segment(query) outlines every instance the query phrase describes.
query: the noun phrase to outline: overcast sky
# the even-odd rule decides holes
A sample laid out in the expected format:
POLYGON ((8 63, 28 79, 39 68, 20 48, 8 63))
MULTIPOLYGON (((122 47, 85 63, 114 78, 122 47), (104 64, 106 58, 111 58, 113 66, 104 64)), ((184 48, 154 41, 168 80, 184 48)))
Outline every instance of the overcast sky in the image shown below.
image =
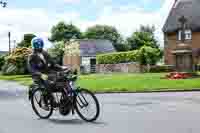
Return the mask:
POLYGON ((139 28, 140 24, 147 25, 155 25, 157 30, 156 33, 156 37, 163 46, 163 37, 161 29, 175 0, 7 0, 8 4, 7 8, 0 8, 0 50, 8 50, 8 38, 7 36, 9 29, 12 33, 12 40, 17 40, 18 43, 22 38, 24 33, 34 33, 39 36, 44 38, 47 43, 46 47, 50 47, 51 44, 47 41, 48 35, 49 37, 51 27, 58 22, 63 20, 68 23, 72 22, 76 25, 83 31, 88 27, 97 24, 103 24, 115 26, 124 37, 130 36, 132 32, 139 28))

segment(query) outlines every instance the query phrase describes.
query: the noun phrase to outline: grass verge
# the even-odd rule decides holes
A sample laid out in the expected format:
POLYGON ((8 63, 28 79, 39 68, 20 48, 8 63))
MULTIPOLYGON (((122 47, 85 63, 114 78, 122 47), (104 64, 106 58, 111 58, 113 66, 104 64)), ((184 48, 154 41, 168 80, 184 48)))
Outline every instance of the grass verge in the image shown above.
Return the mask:
MULTIPOLYGON (((78 85, 84 88, 87 88, 95 92, 143 92, 162 91, 189 90, 193 90, 196 88, 200 88, 200 78, 187 79, 181 80, 173 80, 163 79, 161 78, 165 76, 165 73, 155 73, 135 74, 121 74, 117 73, 119 74, 102 74, 82 75, 80 76, 78 81, 77 82, 78 85)), ((18 82, 23 85, 29 85, 33 82, 32 81, 31 77, 28 75, 22 75, 6 76, 0 75, 0 80, 9 80, 18 82)))

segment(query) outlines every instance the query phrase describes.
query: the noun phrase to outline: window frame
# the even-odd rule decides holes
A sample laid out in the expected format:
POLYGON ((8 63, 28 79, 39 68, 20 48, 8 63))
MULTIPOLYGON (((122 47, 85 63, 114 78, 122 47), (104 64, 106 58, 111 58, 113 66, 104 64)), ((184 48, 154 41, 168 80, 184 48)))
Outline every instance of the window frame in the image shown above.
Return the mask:
POLYGON ((192 40, 192 31, 190 30, 186 30, 185 33, 185 40, 192 40))
POLYGON ((181 41, 182 39, 182 35, 181 37, 182 31, 183 30, 179 30, 178 33, 178 41, 181 41))
MULTIPOLYGON (((192 40, 192 31, 190 29, 186 29, 188 30, 185 30, 185 40, 192 40)), ((182 40, 181 36, 182 38, 181 33, 182 35, 182 30, 179 30, 178 33, 178 41, 181 41, 182 40)))

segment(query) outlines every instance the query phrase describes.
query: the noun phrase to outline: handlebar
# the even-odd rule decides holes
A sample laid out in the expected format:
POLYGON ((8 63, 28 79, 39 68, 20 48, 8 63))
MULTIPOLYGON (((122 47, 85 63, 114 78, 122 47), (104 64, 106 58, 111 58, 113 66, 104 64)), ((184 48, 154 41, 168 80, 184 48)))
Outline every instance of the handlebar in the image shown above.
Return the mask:
POLYGON ((57 75, 67 75, 72 74, 73 75, 77 75, 77 72, 72 70, 72 69, 67 68, 63 68, 62 70, 57 72, 57 75))

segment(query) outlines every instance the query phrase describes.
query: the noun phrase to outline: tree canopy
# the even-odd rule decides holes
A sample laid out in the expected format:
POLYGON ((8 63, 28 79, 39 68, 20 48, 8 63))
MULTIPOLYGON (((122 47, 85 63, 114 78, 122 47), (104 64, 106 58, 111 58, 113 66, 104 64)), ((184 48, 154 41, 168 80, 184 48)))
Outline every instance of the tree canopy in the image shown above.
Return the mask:
POLYGON ((124 51, 126 48, 124 44, 123 40, 120 34, 116 28, 112 26, 104 25, 94 25, 96 26, 89 27, 84 34, 84 38, 91 39, 103 39, 110 40, 113 44, 113 45, 117 51, 124 51))
POLYGON ((152 27, 148 26, 141 26, 140 29, 132 34, 131 37, 127 38, 127 44, 130 46, 131 50, 135 50, 141 48, 143 46, 148 46, 154 48, 159 48, 159 46, 157 40, 155 38, 154 31, 155 33, 155 28, 153 25, 152 27))
POLYGON ((162 51, 158 50, 160 49, 149 47, 151 46, 143 46, 138 50, 137 55, 138 55, 137 57, 138 63, 139 61, 141 65, 148 65, 146 64, 154 65, 161 59, 162 55, 162 51))
POLYGON ((50 41, 55 42, 64 41, 68 41, 73 38, 76 39, 80 39, 82 35, 81 36, 81 32, 79 28, 72 24, 65 24, 67 23, 60 21, 62 22, 60 22, 56 25, 52 27, 51 31, 51 35, 49 39, 50 41))
POLYGON ((30 33, 26 34, 25 33, 23 39, 19 44, 18 42, 17 47, 31 47, 31 40, 35 37, 36 37, 34 34, 30 33))
POLYGON ((48 49, 48 51, 52 58, 54 58, 56 63, 61 64, 62 64, 62 61, 64 53, 65 43, 62 41, 58 42, 55 43, 55 45, 54 43, 52 47, 48 49))

